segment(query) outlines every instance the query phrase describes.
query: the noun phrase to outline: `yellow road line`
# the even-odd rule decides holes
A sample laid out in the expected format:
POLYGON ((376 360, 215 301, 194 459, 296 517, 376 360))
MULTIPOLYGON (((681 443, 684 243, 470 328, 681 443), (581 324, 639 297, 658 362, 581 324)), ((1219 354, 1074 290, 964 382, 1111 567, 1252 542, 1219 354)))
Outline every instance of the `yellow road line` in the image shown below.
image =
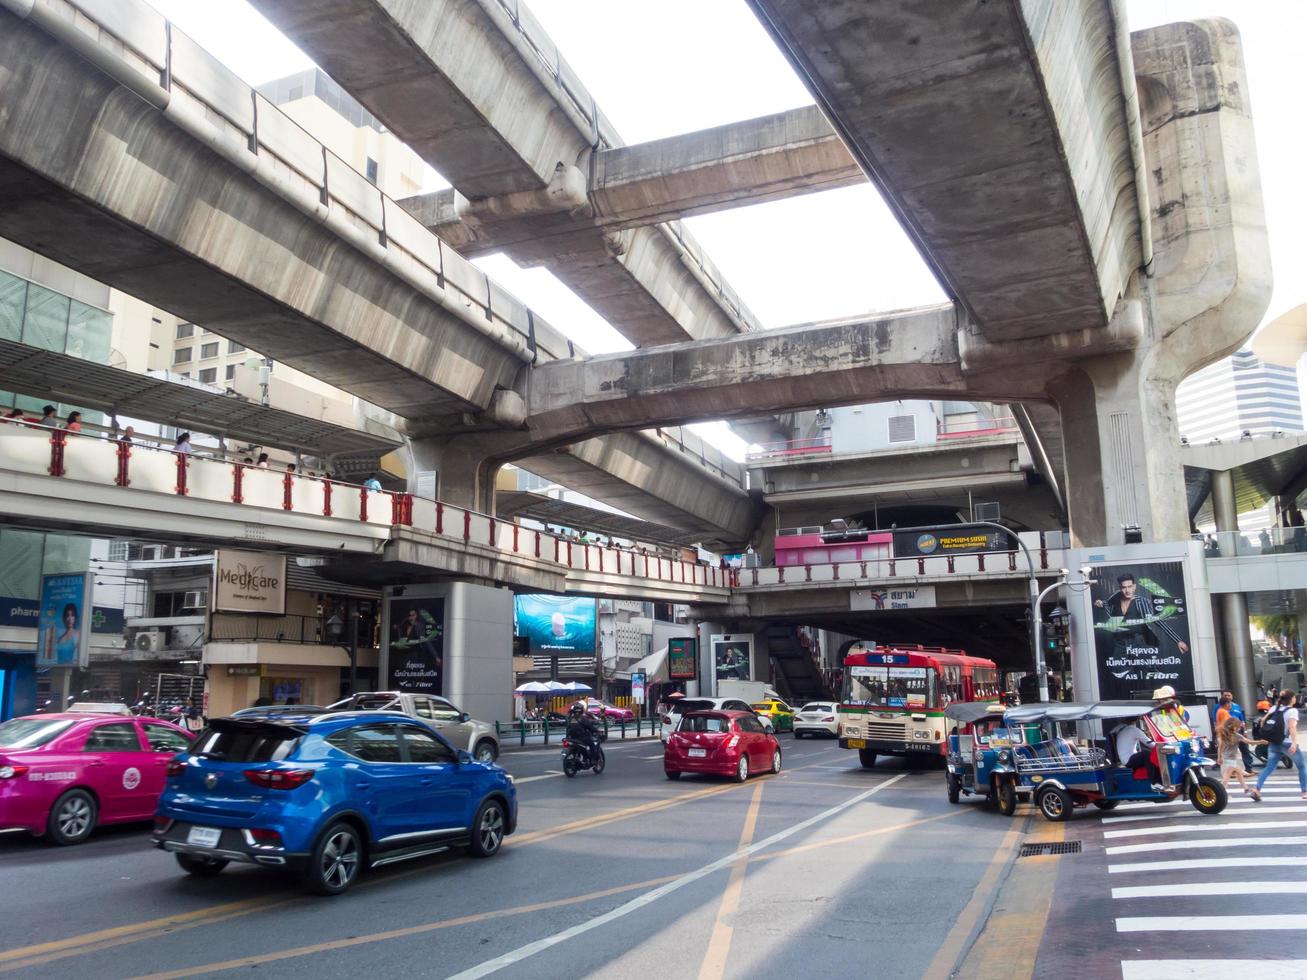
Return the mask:
POLYGON ((373 934, 352 937, 215 963, 144 975, 134 980, 170 980, 258 965, 323 952, 418 935, 438 930, 563 907, 596 900, 634 890, 656 887, 681 877, 674 874, 629 884, 616 886, 582 895, 473 914, 373 934))
MULTIPOLYGON (((313 901, 299 896, 287 897, 282 894, 245 900, 87 933, 45 943, 0 952, 0 973, 103 950, 168 933, 245 915, 286 904, 313 901)), ((600 826, 742 788, 741 784, 729 783, 686 792, 671 797, 587 818, 543 830, 509 837, 504 844, 515 848, 551 840, 600 826)), ((392 873, 381 879, 360 883, 359 888, 394 880, 396 875, 392 873)), ((776 777, 764 776, 758 778, 765 780, 776 777)))
POLYGON ((732 866, 729 880, 722 896, 713 929, 699 974, 699 980, 716 980, 724 975, 733 935, 733 927, 726 921, 738 911, 744 878, 749 859, 747 849, 752 842, 756 827, 758 813, 765 784, 760 783, 756 788, 748 809, 737 848, 741 855, 732 866))
POLYGON ((990 862, 973 892, 971 899, 959 915, 948 935, 923 975, 923 980, 948 980, 966 948, 967 942, 989 905, 994 891, 999 883, 1001 873, 1018 841, 1024 834, 1031 818, 1028 813, 1023 819, 1018 819, 998 845, 990 862))
MULTIPOLYGON (((1022 858, 1017 869, 1005 882, 981 933, 964 960, 958 974, 972 980, 1010 980, 1014 977, 1035 976, 1036 960, 1050 911, 1060 858, 1056 855, 1042 855, 1022 858)), ((1054 843, 1064 840, 1066 824, 1045 822, 1033 836, 1035 841, 1054 843)))

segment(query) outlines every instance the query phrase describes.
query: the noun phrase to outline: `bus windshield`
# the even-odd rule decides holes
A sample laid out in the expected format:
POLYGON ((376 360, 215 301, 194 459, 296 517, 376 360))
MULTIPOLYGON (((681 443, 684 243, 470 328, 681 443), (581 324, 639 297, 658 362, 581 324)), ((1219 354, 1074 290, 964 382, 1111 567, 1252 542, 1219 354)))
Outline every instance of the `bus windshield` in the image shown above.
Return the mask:
POLYGON ((854 665, 845 667, 843 703, 877 707, 922 709, 932 705, 935 699, 931 690, 930 671, 923 667, 867 666, 854 665))

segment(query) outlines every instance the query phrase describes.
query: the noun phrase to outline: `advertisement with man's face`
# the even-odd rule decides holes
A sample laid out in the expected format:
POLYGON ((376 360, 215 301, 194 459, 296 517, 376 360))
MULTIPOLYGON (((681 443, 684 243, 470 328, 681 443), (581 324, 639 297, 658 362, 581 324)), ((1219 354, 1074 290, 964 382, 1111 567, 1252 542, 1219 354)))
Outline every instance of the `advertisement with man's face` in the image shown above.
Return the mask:
POLYGON ((1095 566, 1092 574, 1097 583, 1091 587, 1094 638, 1100 700, 1130 699, 1168 684, 1179 692, 1195 689, 1188 617, 1186 610, 1184 564, 1178 561, 1095 566))
POLYGON ((593 655, 596 648, 596 602, 595 598, 548 595, 516 595, 515 600, 516 635, 529 638, 532 653, 567 652, 593 655))
POLYGON ((716 680, 751 680, 751 661, 752 641, 750 637, 734 638, 727 636, 713 636, 712 641, 716 680))
POLYGON ((387 658, 391 683, 397 690, 440 695, 444 693, 443 633, 445 599, 438 597, 393 597, 388 600, 389 630, 387 638, 387 658))

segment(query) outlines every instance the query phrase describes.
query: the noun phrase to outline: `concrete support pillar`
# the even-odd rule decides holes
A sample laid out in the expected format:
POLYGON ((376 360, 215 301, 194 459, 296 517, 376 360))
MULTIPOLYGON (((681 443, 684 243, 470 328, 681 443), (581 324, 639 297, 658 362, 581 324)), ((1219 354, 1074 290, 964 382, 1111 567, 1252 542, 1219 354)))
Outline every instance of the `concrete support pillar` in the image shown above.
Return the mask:
MULTIPOLYGON (((1224 593, 1219 598, 1222 630, 1220 634, 1224 650, 1223 667, 1225 684, 1233 690, 1239 703, 1245 705, 1256 704, 1253 656, 1246 596, 1241 593, 1224 593)), ((1236 553, 1233 537, 1224 533, 1238 534, 1238 522, 1232 475, 1231 471, 1214 471, 1212 475, 1213 509, 1223 555, 1232 556, 1236 553)))
POLYGON ((1067 507, 1074 546, 1089 547, 1124 544, 1123 525, 1139 525, 1144 542, 1178 541, 1188 538, 1188 522, 1175 409, 1175 382, 1149 372, 1150 357, 1142 352, 1087 360, 1057 379, 1051 390, 1061 411, 1067 475, 1067 507))
MULTIPOLYGON (((1212 496, 1215 521, 1218 532, 1238 532, 1238 518, 1232 476, 1232 471, 1212 471, 1212 496)), ((1234 554, 1233 547, 1226 554, 1234 554)))
POLYGON ((436 438, 418 438, 410 441, 409 448, 412 459, 408 484, 409 491, 424 496, 432 496, 448 504, 491 515, 495 514, 495 479, 501 464, 488 454, 485 439, 478 441, 474 435, 436 438))

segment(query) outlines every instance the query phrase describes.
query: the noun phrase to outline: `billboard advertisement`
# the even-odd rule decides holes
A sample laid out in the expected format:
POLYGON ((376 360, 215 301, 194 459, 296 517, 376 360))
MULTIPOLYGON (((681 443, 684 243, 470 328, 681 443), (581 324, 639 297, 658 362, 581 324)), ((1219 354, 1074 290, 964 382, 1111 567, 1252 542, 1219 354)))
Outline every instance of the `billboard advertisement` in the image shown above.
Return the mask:
POLYGON ((632 700, 638 705, 642 705, 645 703, 647 674, 643 671, 637 671, 632 674, 631 680, 632 700))
POLYGON ((906 557, 910 558, 939 556, 1008 550, 1013 547, 1010 536, 999 530, 981 525, 959 525, 928 531, 895 531, 893 535, 893 551, 896 558, 906 557))
POLYGON ((286 615, 286 555, 223 549, 216 552, 212 606, 214 611, 286 615))
POLYGON ((1185 565, 1180 561, 1119 563, 1092 566, 1096 584, 1091 587, 1094 645, 1100 700, 1128 699, 1168 684, 1181 692, 1195 689, 1190 627, 1185 601, 1185 565))
POLYGON ((443 641, 445 600, 441 597, 389 597, 388 602, 388 633, 386 639, 386 654, 391 684, 399 691, 443 695, 444 683, 443 641))
POLYGON ((673 638, 668 640, 668 656, 669 678, 673 680, 682 679, 695 679, 697 675, 697 638, 673 638))
POLYGON ((751 680, 751 666, 752 636, 715 635, 711 637, 716 680, 751 680))
POLYGON ((89 662, 89 646, 91 626, 86 614, 91 610, 91 595, 93 579, 90 573, 46 574, 42 579, 36 662, 37 667, 85 667, 89 662))
POLYGON ((594 654, 596 647, 597 604, 595 598, 551 595, 516 595, 515 600, 515 635, 529 638, 531 653, 566 652, 581 654, 594 654))

